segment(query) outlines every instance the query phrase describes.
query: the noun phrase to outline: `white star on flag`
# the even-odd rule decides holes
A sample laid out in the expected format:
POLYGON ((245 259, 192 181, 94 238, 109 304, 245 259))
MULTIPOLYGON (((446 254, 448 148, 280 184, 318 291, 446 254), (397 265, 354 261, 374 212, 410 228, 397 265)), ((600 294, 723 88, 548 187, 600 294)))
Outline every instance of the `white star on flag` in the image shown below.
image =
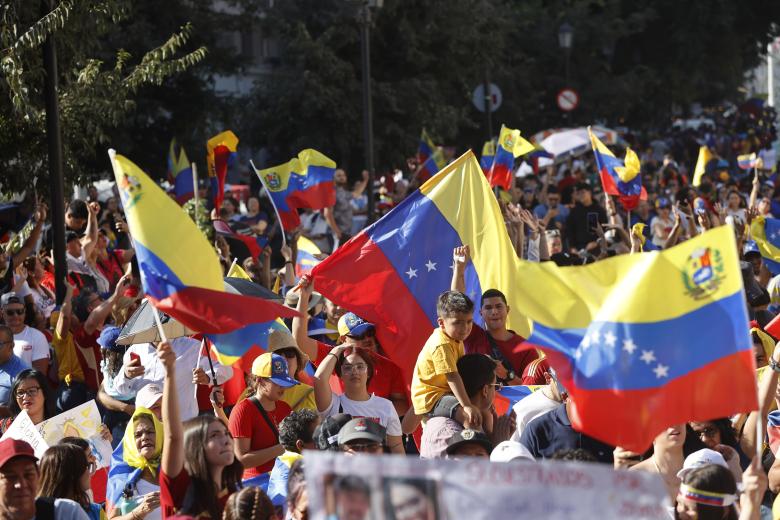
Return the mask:
POLYGON ((410 280, 411 279, 417 276, 417 270, 410 267, 409 269, 406 273, 410 280))
POLYGON ((614 348, 617 338, 612 332, 613 331, 608 331, 604 336, 604 340, 607 347, 614 348))
POLYGON ((587 334, 586 334, 581 342, 581 345, 582 349, 586 349, 590 347, 591 343, 591 339, 589 335, 587 334))
POLYGON ((436 263, 433 263, 429 258, 428 263, 425 264, 426 267, 428 272, 437 270, 436 269, 436 263))
POLYGON ((669 367, 659 363, 653 371, 654 371, 657 378, 668 377, 668 375, 669 367))
POLYGON ((600 335, 599 331, 595 330, 591 333, 591 343, 593 344, 597 344, 599 341, 600 335))
POLYGON ((649 364, 656 360, 653 350, 643 350, 640 359, 647 364, 649 364))
POLYGON ((273 327, 269 327, 268 332, 269 334, 273 333, 275 329, 273 327))
POLYGON ((634 343, 632 339, 629 338, 623 341, 623 350, 625 350, 629 354, 633 354, 633 353, 637 348, 636 344, 634 343))

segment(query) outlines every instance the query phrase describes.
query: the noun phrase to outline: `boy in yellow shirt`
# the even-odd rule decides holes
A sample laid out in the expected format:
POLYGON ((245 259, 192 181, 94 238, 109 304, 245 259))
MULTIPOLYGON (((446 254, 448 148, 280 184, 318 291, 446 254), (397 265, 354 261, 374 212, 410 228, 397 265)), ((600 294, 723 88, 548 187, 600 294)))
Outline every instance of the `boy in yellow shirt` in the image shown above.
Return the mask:
POLYGON ((461 423, 464 427, 477 430, 484 426, 489 432, 492 428, 492 415, 482 414, 479 409, 472 405, 457 369, 457 360, 464 355, 464 341, 472 330, 474 303, 464 294, 457 291, 446 291, 439 296, 437 302, 438 328, 434 330, 419 354, 415 367, 411 388, 411 397, 414 410, 407 412, 402 424, 403 432, 408 434, 415 430, 424 416, 429 415, 436 409, 437 415, 445 415, 461 423), (457 399, 458 404, 448 410, 437 409, 443 396, 453 394, 457 399))

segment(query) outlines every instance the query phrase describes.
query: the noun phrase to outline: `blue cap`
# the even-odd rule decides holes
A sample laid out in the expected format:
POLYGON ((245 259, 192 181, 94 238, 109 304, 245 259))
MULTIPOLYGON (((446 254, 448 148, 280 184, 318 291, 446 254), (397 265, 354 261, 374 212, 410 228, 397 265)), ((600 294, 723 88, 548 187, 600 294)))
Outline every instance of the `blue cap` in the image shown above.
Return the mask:
POLYGON ((106 349, 111 350, 124 349, 124 346, 119 346, 115 344, 120 334, 121 330, 119 327, 112 326, 108 326, 103 328, 97 341, 100 346, 106 349))
POLYGON ((757 244, 754 240, 749 240, 745 242, 743 249, 743 256, 746 256, 751 253, 759 254, 760 256, 760 251, 757 244))
POLYGON ((283 356, 266 352, 255 359, 252 365, 252 369, 251 373, 256 376, 269 379, 274 383, 285 388, 300 384, 296 380, 289 376, 288 371, 288 364, 283 356))
POLYGON ((339 336, 361 336, 369 330, 374 330, 375 326, 371 323, 366 321, 355 314, 351 312, 347 312, 339 319, 338 326, 338 330, 339 336))

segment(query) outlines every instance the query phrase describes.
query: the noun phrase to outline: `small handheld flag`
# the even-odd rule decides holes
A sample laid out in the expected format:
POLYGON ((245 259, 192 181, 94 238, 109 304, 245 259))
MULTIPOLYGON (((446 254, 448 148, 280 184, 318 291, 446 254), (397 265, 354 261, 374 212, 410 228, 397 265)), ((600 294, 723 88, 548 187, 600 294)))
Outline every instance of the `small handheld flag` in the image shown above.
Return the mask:
POLYGON ((536 148, 529 142, 521 137, 519 130, 509 128, 502 125, 498 140, 492 165, 489 172, 488 177, 491 187, 499 186, 507 191, 510 189, 512 179, 514 164, 514 159, 518 157, 534 150, 536 148))

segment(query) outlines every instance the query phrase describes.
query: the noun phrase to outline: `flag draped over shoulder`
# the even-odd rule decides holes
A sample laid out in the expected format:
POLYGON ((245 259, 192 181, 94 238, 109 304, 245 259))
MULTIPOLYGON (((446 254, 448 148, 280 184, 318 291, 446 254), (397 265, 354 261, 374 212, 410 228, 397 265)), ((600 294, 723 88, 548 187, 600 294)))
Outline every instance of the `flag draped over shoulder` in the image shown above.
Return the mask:
POLYGON ((230 332, 249 324, 268 321, 280 316, 291 317, 298 314, 283 306, 262 299, 225 292, 221 266, 214 250, 189 216, 154 183, 147 175, 128 159, 117 154, 112 160, 116 182, 134 241, 144 292, 158 308, 194 331, 214 334, 230 332))
POLYGON ((638 205, 639 201, 647 199, 647 193, 641 182, 640 163, 636 153, 628 147, 625 162, 618 159, 599 139, 589 128, 588 130, 601 181, 606 194, 618 197, 623 207, 628 211, 632 210, 638 205))
POLYGON ((780 274, 780 219, 770 218, 759 216, 753 219, 751 223, 751 235, 756 244, 763 259, 763 263, 772 274, 776 275, 780 274))
POLYGON ((417 174, 421 181, 425 181, 434 175, 446 165, 446 160, 441 149, 435 145, 428 133, 423 128, 418 149, 417 158, 420 165, 420 168, 417 174))
MULTIPOLYGON (((469 151, 430 179, 381 219, 354 237, 311 271, 315 289, 337 304, 376 324, 379 341, 392 360, 401 368, 405 381, 410 382, 417 355, 436 325, 436 303, 438 295, 450 287, 453 248, 466 244, 471 248, 472 263, 466 269, 466 293, 477 302, 485 289, 496 288, 510 294, 521 280, 516 275, 516 257, 507 233, 498 204, 473 153, 469 151)), ((510 313, 512 328, 522 335, 528 330, 527 323, 512 306, 510 313)))
POLYGON ((699 153, 695 167, 692 185, 696 187, 700 186, 704 174, 706 170, 706 166, 715 156, 707 146, 700 146, 699 153))
POLYGON ((318 151, 311 149, 306 149, 299 153, 297 157, 281 165, 266 169, 255 171, 265 187, 279 215, 283 228, 289 231, 300 225, 300 220, 297 209, 302 208, 321 209, 335 205, 335 190, 333 179, 336 167, 336 163, 318 151))
POLYGON ((518 261, 521 284, 515 287, 512 305, 532 320, 532 331, 527 343, 544 350, 573 401, 569 419, 577 430, 608 443, 643 453, 658 433, 670 425, 725 416, 756 409, 755 363, 750 339, 738 256, 733 231, 724 225, 663 252, 619 256, 585 266, 559 268, 553 262, 537 263, 518 261))
POLYGON ((183 204, 188 200, 193 197, 193 174, 191 164, 183 147, 179 146, 175 138, 172 139, 169 147, 168 162, 168 180, 174 187, 174 194, 178 203, 183 204))
POLYGON ((219 209, 223 200, 225 181, 227 174, 228 167, 235 162, 237 147, 239 141, 236 135, 232 131, 228 130, 213 137, 207 141, 207 161, 211 192, 214 208, 219 209))
POLYGON ((520 130, 512 129, 502 125, 492 164, 488 176, 491 187, 499 186, 505 190, 509 190, 511 185, 514 163, 515 158, 525 154, 534 150, 535 148, 532 144, 520 136, 520 130))

